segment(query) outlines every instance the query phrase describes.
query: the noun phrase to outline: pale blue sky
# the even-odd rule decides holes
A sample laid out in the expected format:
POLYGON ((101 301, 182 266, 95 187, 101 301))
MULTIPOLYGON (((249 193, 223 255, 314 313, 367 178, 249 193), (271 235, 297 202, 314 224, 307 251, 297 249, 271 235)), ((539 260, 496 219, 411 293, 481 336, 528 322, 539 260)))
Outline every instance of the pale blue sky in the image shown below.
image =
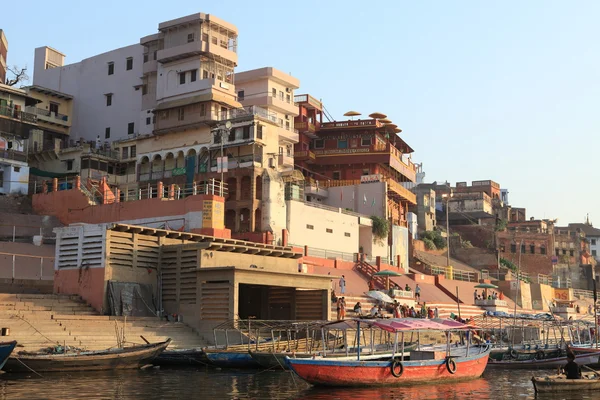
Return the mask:
POLYGON ((600 190, 595 182, 599 168, 594 149, 600 146, 598 135, 600 95, 600 1, 369 1, 215 1, 211 2, 103 1, 90 5, 85 1, 31 2, 17 14, 0 14, 0 28, 4 29, 9 41, 8 64, 28 65, 32 73, 34 47, 49 45, 67 54, 67 63, 140 41, 140 37, 155 33, 159 22, 198 12, 211 13, 239 27, 239 71, 265 66, 275 67, 300 78, 301 90, 322 99, 329 112, 338 120, 350 109, 364 113, 383 112, 404 130, 403 137, 415 150, 413 161, 423 162, 428 181, 466 181, 492 179, 509 189, 511 205, 526 207, 529 215, 538 218, 559 218, 559 224, 582 222, 587 212, 600 227, 600 211, 596 205, 600 190))

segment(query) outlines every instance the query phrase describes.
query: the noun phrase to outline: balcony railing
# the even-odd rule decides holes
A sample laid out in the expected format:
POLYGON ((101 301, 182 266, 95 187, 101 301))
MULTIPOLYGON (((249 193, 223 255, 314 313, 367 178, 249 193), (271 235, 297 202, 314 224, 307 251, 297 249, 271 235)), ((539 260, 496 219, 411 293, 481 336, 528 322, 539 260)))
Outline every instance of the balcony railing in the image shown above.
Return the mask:
POLYGON ((298 131, 303 133, 305 132, 314 133, 316 130, 316 125, 310 122, 306 121, 301 121, 303 122, 295 122, 295 127, 298 131))
POLYGON ((306 103, 320 110, 324 109, 323 108, 322 102, 307 94, 302 94, 304 95, 298 95, 294 96, 294 103, 306 103))
POLYGON ((316 157, 314 153, 310 150, 307 150, 303 151, 298 151, 294 153, 294 158, 299 161, 311 160, 315 160, 316 157))
POLYGON ((23 122, 32 123, 37 123, 37 115, 22 111, 12 107, 0 106, 0 115, 12 118, 19 120, 23 122))
POLYGON ((286 154, 279 154, 278 161, 279 159, 279 165, 293 166, 294 164, 294 157, 286 154))
POLYGON ((68 124, 68 116, 64 114, 56 113, 52 112, 48 110, 42 109, 35 107, 26 107, 26 112, 36 115, 42 119, 63 124, 68 124))
POLYGON ((0 158, 17 161, 26 162, 27 162, 27 157, 26 153, 20 151, 8 150, 0 150, 0 158))
POLYGON ((379 120, 371 119, 366 120, 361 120, 339 121, 328 122, 322 124, 322 129, 343 128, 350 128, 373 127, 383 127, 383 124, 379 120))
MULTIPOLYGON (((387 182, 389 191, 392 191, 398 195, 402 198, 416 205, 416 195, 404 187, 394 180, 390 178, 382 178, 381 182, 387 182)), ((317 186, 324 188, 345 186, 360 185, 362 182, 359 180, 316 180, 317 186)))

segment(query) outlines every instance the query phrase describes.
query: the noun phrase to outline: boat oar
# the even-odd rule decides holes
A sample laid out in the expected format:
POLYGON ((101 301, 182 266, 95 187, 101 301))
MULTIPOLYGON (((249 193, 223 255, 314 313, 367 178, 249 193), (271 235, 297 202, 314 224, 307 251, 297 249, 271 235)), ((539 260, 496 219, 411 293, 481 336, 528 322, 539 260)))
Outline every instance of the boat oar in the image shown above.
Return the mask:
POLYGON ((594 373, 595 375, 600 377, 600 372, 597 371, 585 365, 582 365, 580 366, 594 373))

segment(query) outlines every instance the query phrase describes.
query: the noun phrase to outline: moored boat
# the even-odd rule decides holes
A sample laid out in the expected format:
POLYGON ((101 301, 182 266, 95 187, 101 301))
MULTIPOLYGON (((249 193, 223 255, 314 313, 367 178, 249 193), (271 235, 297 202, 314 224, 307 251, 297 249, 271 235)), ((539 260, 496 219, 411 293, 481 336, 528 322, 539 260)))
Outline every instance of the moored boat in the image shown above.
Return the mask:
POLYGON ((21 352, 8 358, 5 365, 4 370, 10 372, 31 372, 31 370, 38 372, 90 371, 135 368, 151 363, 157 356, 165 350, 172 339, 168 340, 163 342, 120 348, 96 351, 78 351, 56 354, 21 352))
POLYGON ((232 351, 213 349, 204 349, 205 355, 212 365, 224 368, 259 368, 260 364, 254 359, 248 351, 232 351))
MULTIPOLYGON (((492 368, 499 367, 505 369, 554 369, 558 367, 563 366, 567 363, 567 359, 566 355, 561 357, 557 357, 545 359, 512 360, 508 360, 498 361, 490 359, 488 366, 492 368)), ((577 362, 581 365, 595 365, 600 363, 600 354, 596 353, 584 353, 577 355, 577 362)))
MULTIPOLYGON (((489 345, 458 346, 447 344, 443 346, 429 346, 411 351, 409 359, 405 360, 400 349, 400 355, 393 354, 386 360, 363 360, 359 353, 351 360, 341 360, 328 358, 312 359, 297 359, 286 357, 286 361, 292 370, 305 381, 313 385, 330 386, 358 386, 409 385, 421 383, 447 382, 474 379, 481 376, 486 367, 490 351, 489 345)), ((367 323, 369 327, 373 327, 402 336, 401 342, 405 332, 416 331, 467 331, 471 327, 454 321, 403 318, 401 319, 375 320, 368 322, 354 320, 360 333, 360 325, 367 323)))
POLYGON ((164 366, 182 366, 186 365, 193 366, 197 366, 208 365, 210 362, 201 348, 187 348, 185 349, 168 349, 163 352, 154 360, 153 364, 164 366))
POLYGON ((12 341, 8 342, 0 342, 0 370, 3 368, 6 362, 13 351, 18 342, 15 341, 12 341))
POLYGON ((589 390, 596 390, 600 391, 600 375, 597 373, 582 373, 582 379, 568 379, 563 375, 555 375, 544 377, 532 377, 532 382, 536 393, 547 393, 570 392, 589 390))

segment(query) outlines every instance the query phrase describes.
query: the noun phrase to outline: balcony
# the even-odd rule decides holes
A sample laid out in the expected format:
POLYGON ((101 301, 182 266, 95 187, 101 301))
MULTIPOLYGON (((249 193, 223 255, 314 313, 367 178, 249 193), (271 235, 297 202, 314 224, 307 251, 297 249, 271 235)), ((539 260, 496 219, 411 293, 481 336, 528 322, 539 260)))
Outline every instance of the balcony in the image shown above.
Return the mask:
POLYGON ((302 94, 304 95, 298 95, 294 96, 294 102, 305 107, 305 108, 309 109, 313 108, 322 111, 323 107, 322 102, 307 94, 302 94))
POLYGON ((278 159, 278 163, 280 166, 287 167, 293 167, 294 165, 294 157, 290 155, 284 154, 279 154, 278 159))
POLYGON ((295 161, 305 161, 309 163, 313 163, 315 161, 316 157, 314 153, 310 150, 307 150, 303 151, 298 151, 294 153, 294 157, 295 161))
POLYGON ((299 139, 299 135, 297 130, 292 130, 291 128, 283 127, 279 127, 278 131, 279 141, 281 142, 285 142, 298 143, 299 139))
POLYGON ((319 129, 321 124, 317 123, 316 124, 306 121, 303 121, 299 122, 295 122, 294 127, 301 133, 305 133, 308 137, 313 138, 317 138, 316 133, 319 129))
POLYGON ((161 63, 165 63, 203 54, 203 55, 207 55, 225 62, 237 65, 238 57, 235 52, 217 44, 208 43, 208 42, 198 40, 191 42, 182 44, 157 51, 157 61, 161 63))
MULTIPOLYGON (((404 187, 393 179, 381 177, 379 181, 382 182, 386 182, 388 187, 388 197, 395 198, 400 201, 406 201, 412 204, 416 204, 416 195, 404 187)), ((318 187, 324 188, 346 186, 359 185, 365 183, 360 180, 320 180, 316 182, 318 187)))
POLYGON ((329 122, 321 124, 321 129, 325 130, 326 129, 345 129, 362 128, 369 127, 376 128, 380 128, 384 126, 384 124, 374 119, 370 119, 366 120, 359 120, 337 121, 329 122))
POLYGON ((9 150, 0 150, 0 159, 8 160, 13 161, 27 162, 27 154, 23 152, 19 151, 9 150))
POLYGON ((70 127, 69 117, 63 114, 51 112, 47 110, 35 107, 26 107, 26 111, 31 114, 36 114, 38 122, 41 121, 47 122, 47 123, 59 125, 65 127, 70 127))
POLYGON ((37 115, 27 112, 21 111, 16 108, 13 108, 4 106, 0 106, 0 116, 8 117, 14 119, 19 120, 17 121, 33 124, 37 124, 37 115))
POLYGON ((156 60, 147 60, 149 61, 143 63, 142 71, 143 75, 145 75, 153 72, 157 72, 157 68, 158 68, 156 60))

